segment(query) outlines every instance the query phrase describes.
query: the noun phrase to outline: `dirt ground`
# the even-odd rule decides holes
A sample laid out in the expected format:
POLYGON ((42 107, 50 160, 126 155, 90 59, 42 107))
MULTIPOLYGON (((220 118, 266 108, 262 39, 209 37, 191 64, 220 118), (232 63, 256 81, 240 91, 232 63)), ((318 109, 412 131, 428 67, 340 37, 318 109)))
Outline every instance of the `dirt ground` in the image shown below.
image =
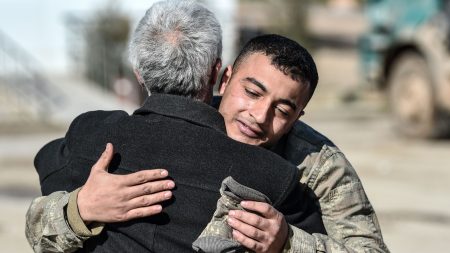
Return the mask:
MULTIPOLYGON (((450 140, 430 141, 406 139, 396 135, 392 128, 384 101, 379 94, 358 88, 358 79, 355 74, 357 66, 357 53, 352 50, 340 51, 329 49, 322 49, 315 52, 314 56, 317 62, 321 79, 317 93, 308 108, 304 121, 329 137, 340 147, 357 170, 362 180, 368 195, 378 214, 385 240, 391 251, 397 253, 441 252, 449 247, 450 229, 450 166, 450 140), (355 90, 360 90, 352 95, 352 102, 342 102, 355 90)), ((32 158, 39 148, 48 141, 64 134, 59 131, 16 134, 0 133, 0 242, 3 252, 31 252, 24 236, 24 216, 32 197, 39 195, 38 179, 32 167, 32 158)))

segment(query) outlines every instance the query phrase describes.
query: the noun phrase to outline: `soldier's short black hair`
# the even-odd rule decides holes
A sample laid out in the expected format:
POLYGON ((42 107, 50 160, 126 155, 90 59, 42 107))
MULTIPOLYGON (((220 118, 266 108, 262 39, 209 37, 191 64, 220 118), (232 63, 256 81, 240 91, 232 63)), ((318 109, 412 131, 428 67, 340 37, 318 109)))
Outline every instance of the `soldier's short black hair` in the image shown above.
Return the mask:
POLYGON ((246 43, 233 64, 233 72, 237 70, 242 62, 250 55, 256 53, 261 53, 267 56, 272 60, 271 64, 294 80, 299 82, 305 85, 309 85, 309 94, 307 101, 311 99, 317 85, 319 79, 315 63, 312 57, 308 51, 298 43, 290 39, 280 35, 274 34, 268 34, 255 37, 246 43))

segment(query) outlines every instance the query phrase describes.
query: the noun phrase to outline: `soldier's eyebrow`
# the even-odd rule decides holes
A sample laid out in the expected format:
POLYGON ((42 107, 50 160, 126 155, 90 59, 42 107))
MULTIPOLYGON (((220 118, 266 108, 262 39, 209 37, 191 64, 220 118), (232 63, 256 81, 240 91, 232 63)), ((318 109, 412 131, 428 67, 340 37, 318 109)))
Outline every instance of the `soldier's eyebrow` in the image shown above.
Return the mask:
POLYGON ((297 104, 296 106, 295 102, 292 101, 287 99, 281 99, 279 102, 282 104, 284 104, 290 107, 295 111, 297 108, 297 104))
POLYGON ((259 87, 262 91, 267 92, 267 89, 265 85, 256 79, 252 77, 247 77, 243 80, 250 82, 259 87))

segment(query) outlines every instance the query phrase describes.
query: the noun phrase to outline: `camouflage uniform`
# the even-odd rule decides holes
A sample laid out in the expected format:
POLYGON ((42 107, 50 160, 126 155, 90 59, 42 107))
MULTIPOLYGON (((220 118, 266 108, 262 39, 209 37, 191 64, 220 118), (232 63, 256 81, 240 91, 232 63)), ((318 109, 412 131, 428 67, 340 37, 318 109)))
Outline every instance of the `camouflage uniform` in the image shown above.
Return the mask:
POLYGON ((289 161, 297 165, 301 173, 300 181, 312 189, 318 199, 322 213, 322 217, 328 236, 317 234, 310 235, 290 225, 289 239, 283 252, 389 252, 383 240, 379 224, 374 210, 366 195, 361 182, 356 172, 340 150, 329 140, 304 123, 300 122, 290 131, 288 136, 280 143, 277 152, 289 161))
POLYGON ((233 253, 243 252, 246 249, 239 243, 232 238, 232 228, 227 223, 228 212, 231 210, 245 210, 239 203, 243 200, 248 200, 268 203, 272 205, 272 204, 269 198, 260 192, 240 184, 231 177, 228 177, 222 181, 220 192, 221 196, 217 203, 217 207, 210 222, 197 239, 193 242, 192 246, 195 252, 208 253, 222 252, 233 253))
MULTIPOLYGON (((383 240, 376 215, 366 195, 360 180, 354 169, 339 149, 329 140, 302 122, 298 122, 286 137, 273 150, 291 162, 298 165, 301 175, 300 181, 312 189, 318 200, 322 213, 322 218, 328 235, 316 234, 311 235, 293 226, 289 226, 289 236, 283 252, 309 252, 313 253, 322 252, 389 252, 383 240)), ((69 201, 68 194, 76 201, 76 194, 72 193, 57 192, 46 197, 41 197, 34 200, 27 214, 27 237, 35 252, 64 250, 68 252, 73 251, 82 246, 83 241, 87 239, 88 235, 76 235, 71 228, 80 226, 70 221, 71 217, 65 218, 64 213, 69 201)), ((221 229, 228 231, 227 227, 219 228, 210 222, 201 235, 228 234, 221 233, 221 229)), ((226 202, 230 200, 223 194, 220 201, 226 202)), ((95 235, 99 231, 95 231, 91 236, 95 235)), ((227 219, 226 215, 220 219, 227 219)))
POLYGON ((83 242, 93 236, 100 234, 103 228, 103 224, 95 223, 89 226, 92 228, 87 228, 78 213, 78 208, 76 202, 76 198, 80 188, 71 193, 63 191, 55 192, 49 195, 36 198, 31 204, 26 215, 26 228, 25 232, 29 243, 35 252, 72 252, 83 247, 83 242))

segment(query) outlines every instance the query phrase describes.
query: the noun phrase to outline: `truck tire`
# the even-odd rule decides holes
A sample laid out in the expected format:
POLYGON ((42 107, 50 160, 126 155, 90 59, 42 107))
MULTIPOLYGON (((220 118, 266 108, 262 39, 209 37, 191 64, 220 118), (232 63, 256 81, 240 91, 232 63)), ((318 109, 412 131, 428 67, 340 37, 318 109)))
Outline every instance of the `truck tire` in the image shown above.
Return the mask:
POLYGON ((389 99, 391 108, 393 113, 395 127, 401 134, 412 137, 427 138, 432 138, 437 136, 437 115, 434 100, 434 87, 429 68, 424 58, 416 52, 407 52, 400 55, 393 64, 388 79, 389 99))

